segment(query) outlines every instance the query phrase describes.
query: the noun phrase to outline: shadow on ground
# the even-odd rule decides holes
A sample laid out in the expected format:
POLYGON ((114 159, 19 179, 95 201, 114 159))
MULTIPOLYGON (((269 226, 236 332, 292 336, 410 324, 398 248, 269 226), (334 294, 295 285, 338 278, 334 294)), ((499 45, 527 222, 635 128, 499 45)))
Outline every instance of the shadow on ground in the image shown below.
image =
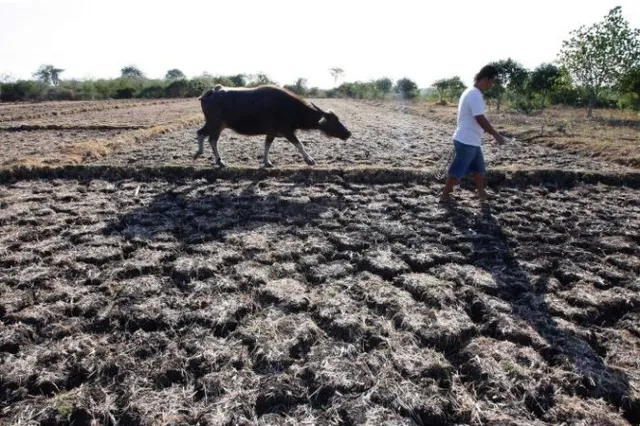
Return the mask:
MULTIPOLYGON (((469 238, 473 249, 468 256, 468 263, 482 269, 491 275, 497 284, 497 292, 492 295, 509 303, 513 314, 525 321, 546 341, 547 345, 540 347, 531 341, 520 342, 535 348, 551 367, 569 369, 574 382, 570 386, 582 397, 602 399, 620 408, 631 423, 636 424, 640 421, 640 402, 633 398, 629 378, 622 371, 606 366, 598 353, 597 343, 561 326, 552 312, 546 300, 549 293, 548 286, 558 267, 558 258, 553 260, 550 270, 540 276, 533 276, 521 267, 508 238, 489 204, 483 204, 481 216, 475 216, 456 203, 446 204, 450 222, 464 235, 475 234, 477 238, 469 238)), ((483 325, 490 335, 493 311, 482 299, 482 293, 468 295, 469 314, 474 321, 483 325)), ((543 413, 553 404, 551 396, 542 395, 535 403, 537 411, 543 413)), ((543 391, 553 395, 553 386, 547 386, 543 391)))
POLYGON ((261 180, 255 180, 239 193, 227 191, 223 192, 211 193, 211 185, 194 185, 175 191, 164 192, 154 197, 151 202, 123 215, 106 226, 104 233, 108 235, 116 233, 130 239, 162 239, 163 235, 171 235, 183 243, 191 244, 223 239, 227 231, 242 232, 255 230, 268 225, 279 224, 285 226, 304 226, 329 209, 340 206, 340 201, 332 196, 316 196, 312 197, 295 195, 296 190, 305 184, 290 185, 274 192, 261 190, 262 185, 261 180))

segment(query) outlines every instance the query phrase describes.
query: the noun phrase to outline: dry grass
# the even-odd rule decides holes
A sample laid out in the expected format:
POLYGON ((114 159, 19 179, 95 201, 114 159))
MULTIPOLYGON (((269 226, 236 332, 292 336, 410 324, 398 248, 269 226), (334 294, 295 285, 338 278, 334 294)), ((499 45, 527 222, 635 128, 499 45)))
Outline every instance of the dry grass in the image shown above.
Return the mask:
MULTIPOLYGON (((490 205, 482 205, 463 189, 456 205, 438 205, 441 182, 435 182, 429 169, 367 164, 310 168, 300 165, 271 170, 248 167, 217 169, 181 165, 133 167, 113 163, 95 167, 81 162, 134 146, 183 143, 187 133, 150 140, 155 135, 202 119, 185 113, 180 122, 122 133, 114 137, 71 140, 51 156, 79 164, 55 166, 29 165, 0 170, 0 424, 206 425, 336 424, 349 425, 543 425, 547 424, 628 425, 640 422, 639 364, 634 356, 639 345, 640 268, 639 173, 505 168, 489 174, 500 194, 490 205)), ((396 129, 399 134, 411 127, 408 121, 396 129)), ((185 146, 166 151, 170 157, 185 146)), ((377 138, 385 145, 388 133, 377 138)))
MULTIPOLYGON (((174 121, 170 124, 156 125, 139 129, 121 132, 112 137, 93 139, 80 140, 62 147, 57 151, 45 157, 32 157, 11 159, 3 164, 4 168, 43 166, 49 164, 78 164, 104 157, 111 153, 128 145, 142 142, 166 133, 172 132, 187 126, 203 122, 201 114, 193 114, 174 121)), ((121 130, 122 126, 114 126, 111 130, 121 130)), ((76 126, 69 129, 77 130, 76 126)))
MULTIPOLYGON (((640 113, 631 111, 609 110, 594 110, 593 119, 586 118, 586 112, 582 109, 559 107, 551 107, 541 112, 529 114, 525 114, 510 110, 499 112, 491 108, 486 114, 498 130, 523 142, 541 144, 546 146, 570 151, 579 155, 613 161, 622 165, 640 168, 640 113)), ((455 126, 458 106, 453 104, 444 106, 428 103, 416 103, 403 108, 408 112, 455 126)), ((398 108, 392 104, 386 107, 398 108)))
POLYGON ((131 425, 232 424, 410 424, 529 425, 557 424, 628 425, 640 420, 640 405, 635 388, 640 367, 632 356, 637 347, 638 238, 637 191, 619 186, 534 186, 504 189, 488 213, 466 194, 452 211, 436 204, 440 186, 431 182, 386 184, 339 179, 308 182, 295 173, 227 178, 211 175, 213 182, 184 177, 174 180, 120 174, 102 180, 86 166, 73 166, 78 174, 9 182, 0 189, 0 400, 7 408, 0 412, 2 424, 127 424, 131 425))
POLYGON ((55 101, 49 102, 27 103, 0 104, 0 122, 7 122, 39 119, 99 111, 104 111, 112 109, 126 109, 135 107, 157 105, 165 105, 178 102, 185 102, 180 99, 175 100, 161 100, 141 101, 137 100, 97 101, 55 101))

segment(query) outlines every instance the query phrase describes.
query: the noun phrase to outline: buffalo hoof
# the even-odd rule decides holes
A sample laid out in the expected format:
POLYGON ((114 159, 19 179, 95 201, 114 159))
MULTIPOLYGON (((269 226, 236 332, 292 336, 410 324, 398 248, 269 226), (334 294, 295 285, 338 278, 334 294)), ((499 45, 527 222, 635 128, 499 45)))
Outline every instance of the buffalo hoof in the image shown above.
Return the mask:
POLYGON ((314 166, 316 163, 314 159, 310 157, 306 159, 305 160, 306 164, 310 166, 314 166))
POLYGON ((217 166, 221 168, 226 168, 227 166, 227 165, 224 161, 220 160, 219 159, 216 163, 217 166))
POLYGON ((193 157, 194 160, 200 158, 203 154, 203 152, 196 152, 193 157))
POLYGON ((270 162, 266 163, 264 163, 264 168, 274 168, 274 164, 270 162))

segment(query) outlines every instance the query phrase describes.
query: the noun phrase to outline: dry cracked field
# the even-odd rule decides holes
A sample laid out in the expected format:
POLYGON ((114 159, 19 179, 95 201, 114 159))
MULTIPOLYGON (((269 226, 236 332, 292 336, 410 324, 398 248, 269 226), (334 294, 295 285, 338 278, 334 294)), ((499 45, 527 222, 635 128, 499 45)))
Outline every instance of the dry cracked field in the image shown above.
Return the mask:
POLYGON ((260 170, 262 138, 244 138, 225 131, 219 143, 223 157, 233 168, 213 171, 208 159, 192 160, 199 121, 194 101, 168 106, 156 128, 150 118, 160 105, 89 104, 61 115, 58 123, 45 108, 40 121, 11 105, 0 108, 3 117, 24 115, 8 130, 1 130, 0 211, 0 425, 279 425, 627 425, 640 423, 640 179, 636 170, 564 150, 519 141, 500 149, 489 143, 485 149, 496 199, 482 206, 464 186, 453 205, 437 204, 441 185, 430 174, 449 145, 450 125, 385 107, 337 100, 317 100, 321 106, 334 109, 354 135, 346 144, 312 133, 299 133, 318 166, 311 170, 288 143, 278 139, 271 150, 276 171, 260 170), (38 130, 17 130, 21 120, 44 126, 60 125, 41 159, 36 152, 38 130), (94 138, 93 155, 69 157, 69 147, 89 148, 85 132, 115 132, 94 138), (110 120, 100 124, 95 111, 103 106, 110 120))

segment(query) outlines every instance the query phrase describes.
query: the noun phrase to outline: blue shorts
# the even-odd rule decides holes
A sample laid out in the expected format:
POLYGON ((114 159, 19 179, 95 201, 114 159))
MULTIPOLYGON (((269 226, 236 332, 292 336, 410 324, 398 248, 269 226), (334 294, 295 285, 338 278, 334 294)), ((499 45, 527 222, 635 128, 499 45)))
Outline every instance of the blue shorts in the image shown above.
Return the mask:
POLYGON ((485 163, 481 147, 461 143, 460 141, 454 140, 455 156, 449 168, 448 172, 449 176, 452 176, 459 180, 470 173, 480 173, 484 174, 486 172, 485 163))

